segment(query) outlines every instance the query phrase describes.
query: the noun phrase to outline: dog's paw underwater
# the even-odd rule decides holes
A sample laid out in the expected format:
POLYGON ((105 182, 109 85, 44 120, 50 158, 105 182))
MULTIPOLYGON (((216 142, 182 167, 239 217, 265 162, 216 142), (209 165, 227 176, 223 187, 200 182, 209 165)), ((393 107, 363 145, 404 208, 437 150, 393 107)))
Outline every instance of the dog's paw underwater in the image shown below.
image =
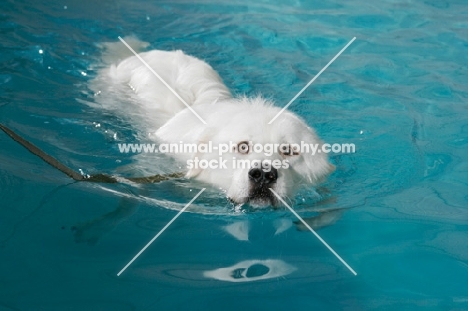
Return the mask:
MULTIPOLYGON (((112 54, 116 56, 113 63, 105 66, 91 83, 90 88, 99 95, 96 100, 102 108, 109 110, 132 123, 142 133, 155 133, 149 137, 161 145, 173 146, 166 152, 187 168, 186 177, 195 179, 221 189, 234 204, 247 203, 255 207, 278 205, 278 200, 273 191, 283 198, 292 197, 301 185, 315 186, 334 170, 334 166, 330 164, 326 153, 315 153, 310 150, 323 144, 315 132, 301 118, 289 111, 282 112, 274 121, 270 122, 281 110, 270 101, 260 97, 233 97, 217 73, 211 66, 201 60, 178 51, 164 51, 154 50, 119 60, 125 46, 119 42, 106 44, 106 62, 111 62, 112 54), (158 74, 164 83, 152 71, 158 74)), ((133 40, 133 44, 144 47, 144 43, 133 40)))

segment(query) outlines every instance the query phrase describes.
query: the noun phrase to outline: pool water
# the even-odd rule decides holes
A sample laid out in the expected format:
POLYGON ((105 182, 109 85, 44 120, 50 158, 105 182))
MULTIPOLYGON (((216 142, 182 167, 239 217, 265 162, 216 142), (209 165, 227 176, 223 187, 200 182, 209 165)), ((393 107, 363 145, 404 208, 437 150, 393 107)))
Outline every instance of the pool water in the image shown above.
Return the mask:
POLYGON ((209 0, 194 4, 189 1, 21 1, 5 0, 0 5, 0 121, 67 165, 88 173, 131 174, 158 170, 157 164, 149 168, 118 152, 117 144, 137 137, 134 127, 125 120, 93 105, 94 97, 87 85, 96 76, 100 42, 117 41, 118 36, 134 35, 150 44, 150 49, 181 50, 211 63, 234 94, 263 95, 283 106, 354 36, 356 40, 289 108, 302 117, 329 143, 355 143, 357 153, 330 155, 337 170, 320 189, 304 190, 293 199, 293 207, 304 217, 320 217, 328 221, 318 232, 357 273, 355 277, 318 239, 300 225, 288 210, 236 213, 219 190, 209 188, 120 277, 116 273, 204 186, 188 180, 178 180, 137 188, 126 184, 108 185, 74 182, 39 159, 0 132, 0 310, 285 310, 468 310, 468 18, 468 7, 465 1, 342 1, 232 1, 221 4, 209 0))

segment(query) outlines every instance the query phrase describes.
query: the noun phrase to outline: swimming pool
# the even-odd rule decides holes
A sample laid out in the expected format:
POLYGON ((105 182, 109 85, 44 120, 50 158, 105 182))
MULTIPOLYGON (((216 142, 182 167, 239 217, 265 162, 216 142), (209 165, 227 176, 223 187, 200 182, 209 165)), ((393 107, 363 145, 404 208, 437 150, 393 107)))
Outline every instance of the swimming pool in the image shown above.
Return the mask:
POLYGON ((321 310, 464 310, 468 309, 468 143, 467 84, 468 8, 463 1, 385 1, 369 4, 365 1, 332 2, 232 1, 221 5, 209 0, 194 4, 188 1, 46 1, 39 3, 6 0, 0 6, 1 59, 0 84, 0 121, 71 167, 88 171, 120 174, 151 169, 132 166, 132 158, 119 153, 115 144, 137 136, 130 123, 86 104, 94 99, 86 84, 95 76, 100 42, 117 40, 117 36, 135 35, 151 44, 150 48, 167 50, 180 49, 213 65, 233 93, 252 95, 260 93, 275 100, 279 107, 287 103, 353 36, 358 38, 289 108, 310 123, 325 141, 333 143, 355 142, 356 153, 330 156, 337 169, 324 186, 329 191, 319 203, 316 191, 301 192, 292 205, 305 217, 326 210, 344 209, 329 225, 317 231, 359 274, 355 277, 308 231, 299 230, 288 210, 234 213, 217 189, 209 189, 197 201, 192 212, 183 213, 119 278, 117 273, 182 207, 202 186, 183 180, 145 187, 143 194, 130 186, 77 183, 47 165, 0 132, 0 310, 178 310, 184 308, 238 310, 296 310, 310 308, 321 310))

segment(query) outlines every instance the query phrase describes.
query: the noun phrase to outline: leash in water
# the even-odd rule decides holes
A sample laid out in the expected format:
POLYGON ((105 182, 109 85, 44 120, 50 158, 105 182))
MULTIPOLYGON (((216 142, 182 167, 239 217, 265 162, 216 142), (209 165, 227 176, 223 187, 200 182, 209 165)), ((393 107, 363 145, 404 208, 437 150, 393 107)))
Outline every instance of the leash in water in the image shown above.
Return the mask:
MULTIPOLYGON (((118 183, 119 179, 110 175, 105 174, 85 175, 79 173, 68 167, 36 146, 15 133, 14 131, 0 123, 0 129, 13 139, 24 147, 33 154, 37 156, 47 163, 65 174, 76 181, 82 181, 104 183, 118 183)), ((162 175, 161 174, 145 177, 137 177, 123 178, 136 183, 156 183, 175 178, 180 178, 184 176, 184 173, 173 173, 162 175)))

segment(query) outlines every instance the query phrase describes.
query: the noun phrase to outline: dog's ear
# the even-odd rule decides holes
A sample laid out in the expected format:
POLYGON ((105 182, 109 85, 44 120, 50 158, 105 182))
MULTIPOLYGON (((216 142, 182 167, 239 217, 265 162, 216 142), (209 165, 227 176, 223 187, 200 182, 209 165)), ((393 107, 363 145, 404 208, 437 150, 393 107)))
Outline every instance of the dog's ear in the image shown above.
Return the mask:
POLYGON ((315 130, 309 127, 302 121, 296 120, 295 124, 291 126, 296 126, 296 133, 294 138, 290 137, 292 141, 296 141, 297 144, 301 146, 301 156, 296 158, 292 157, 290 161, 292 167, 300 176, 305 177, 306 181, 311 184, 316 185, 324 181, 328 175, 335 171, 335 166, 329 162, 328 154, 322 151, 322 147, 323 143, 315 132, 315 130))
MULTIPOLYGON (((176 144, 180 147, 181 145, 184 150, 178 150, 178 152, 171 153, 174 157, 184 162, 197 158, 201 159, 205 154, 198 152, 198 146, 203 143, 208 144, 216 133, 215 129, 204 124, 190 111, 186 109, 180 112, 159 129, 156 132, 156 136, 161 144, 176 144)), ((189 178, 193 178, 202 172, 201 168, 193 166, 188 172, 186 176, 189 178)))
POLYGON ((309 168, 307 176, 310 182, 315 185, 319 184, 324 181, 327 177, 329 175, 335 171, 336 167, 328 161, 328 157, 322 154, 320 155, 311 155, 316 158, 311 160, 307 158, 305 161, 309 168))
MULTIPOLYGON (((216 132, 214 128, 208 127, 206 127, 200 134, 198 138, 196 143, 195 143, 197 147, 201 144, 209 144, 213 137, 216 132)), ((203 170, 203 169, 198 166, 199 167, 192 166, 188 171, 186 175, 187 178, 193 178, 200 174, 203 170)), ((200 161, 203 158, 204 154, 197 151, 192 155, 192 160, 195 160, 197 157, 200 161)))
POLYGON ((329 175, 335 171, 335 166, 328 161, 328 157, 323 154, 316 154, 314 155, 306 153, 302 153, 297 159, 293 158, 288 160, 289 164, 289 169, 292 169, 299 177, 299 179, 308 184, 317 185, 323 182, 327 177, 329 175))
POLYGON ((180 143, 181 141, 184 143, 195 143, 206 129, 206 125, 201 122, 192 112, 187 109, 185 109, 178 113, 155 132, 156 136, 161 143, 180 143))

